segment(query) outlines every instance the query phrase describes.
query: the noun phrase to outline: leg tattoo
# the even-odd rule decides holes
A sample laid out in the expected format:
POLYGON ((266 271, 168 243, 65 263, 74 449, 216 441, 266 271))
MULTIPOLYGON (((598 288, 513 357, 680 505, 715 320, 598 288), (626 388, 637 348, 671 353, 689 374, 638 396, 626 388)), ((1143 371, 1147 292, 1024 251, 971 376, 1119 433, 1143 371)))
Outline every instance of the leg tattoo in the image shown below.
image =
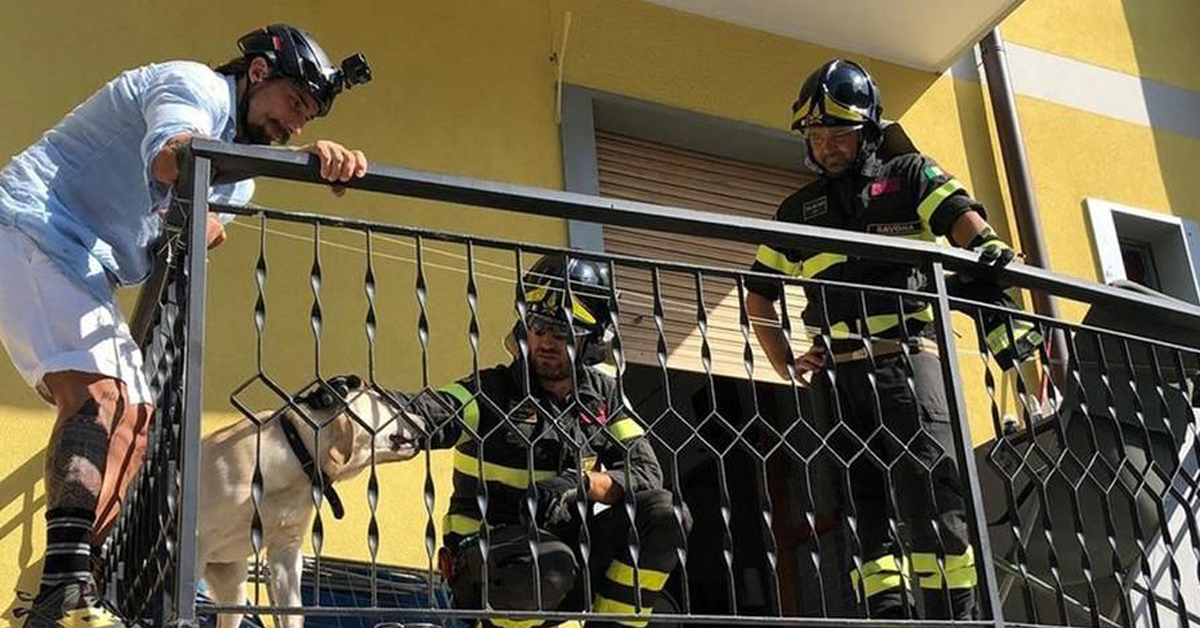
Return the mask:
POLYGON ((69 508, 94 512, 101 489, 106 462, 109 439, 107 424, 100 415, 100 409, 95 400, 90 399, 71 416, 61 418, 51 440, 46 461, 47 500, 49 508, 69 508))

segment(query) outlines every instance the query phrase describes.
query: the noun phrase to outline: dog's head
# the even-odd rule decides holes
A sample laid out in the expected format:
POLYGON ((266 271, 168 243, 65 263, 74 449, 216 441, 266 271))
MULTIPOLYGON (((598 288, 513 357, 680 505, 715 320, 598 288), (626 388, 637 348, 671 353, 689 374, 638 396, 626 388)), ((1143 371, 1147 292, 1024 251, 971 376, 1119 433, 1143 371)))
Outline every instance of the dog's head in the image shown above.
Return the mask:
POLYGON ((408 460, 420 451, 420 433, 424 428, 424 421, 418 416, 406 413, 393 401, 355 375, 343 375, 328 379, 325 384, 297 399, 312 420, 322 426, 320 459, 324 473, 336 482, 362 470, 371 464, 373 452, 375 464, 408 460))

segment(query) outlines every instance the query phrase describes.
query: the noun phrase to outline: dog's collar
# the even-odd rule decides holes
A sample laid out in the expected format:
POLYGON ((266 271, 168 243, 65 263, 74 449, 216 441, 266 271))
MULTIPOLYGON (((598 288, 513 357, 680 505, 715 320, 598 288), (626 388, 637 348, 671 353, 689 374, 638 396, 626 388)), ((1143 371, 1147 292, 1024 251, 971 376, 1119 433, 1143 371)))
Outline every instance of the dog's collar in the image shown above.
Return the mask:
POLYGON ((313 486, 323 485, 323 493, 330 506, 333 515, 338 521, 344 517, 344 507, 330 479, 323 479, 318 476, 319 471, 312 456, 306 447, 294 423, 286 415, 280 416, 281 428, 292 451, 301 464, 303 470, 310 480, 313 486))

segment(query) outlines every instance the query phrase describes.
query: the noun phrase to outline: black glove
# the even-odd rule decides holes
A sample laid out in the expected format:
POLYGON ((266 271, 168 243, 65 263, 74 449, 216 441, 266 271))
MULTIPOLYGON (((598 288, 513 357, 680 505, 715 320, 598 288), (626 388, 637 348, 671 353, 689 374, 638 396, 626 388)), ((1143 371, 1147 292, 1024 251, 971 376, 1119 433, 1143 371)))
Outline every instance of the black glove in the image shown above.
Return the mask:
POLYGON ((979 253, 979 263, 990 268, 1002 268, 1014 260, 1017 255, 1014 250, 989 228, 983 231, 973 238, 967 249, 979 253))
MULTIPOLYGON (((533 488, 536 494, 528 496, 532 503, 535 499, 535 523, 541 528, 555 527, 571 523, 578 512, 576 503, 579 499, 578 471, 571 471, 556 477, 536 483, 533 488)), ((583 484, 585 495, 589 487, 588 476, 583 475, 583 484)), ((529 508, 522 508, 521 513, 523 521, 527 522, 529 508)))

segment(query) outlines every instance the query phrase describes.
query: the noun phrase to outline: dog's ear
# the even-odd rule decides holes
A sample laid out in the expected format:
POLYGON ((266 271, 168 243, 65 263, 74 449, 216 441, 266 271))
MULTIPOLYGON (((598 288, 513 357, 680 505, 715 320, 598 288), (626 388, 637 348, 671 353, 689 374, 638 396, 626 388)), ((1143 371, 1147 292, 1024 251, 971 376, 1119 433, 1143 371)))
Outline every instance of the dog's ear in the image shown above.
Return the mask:
POLYGON ((329 463, 326 469, 326 474, 335 481, 345 474, 355 463, 354 458, 356 446, 356 426, 354 421, 344 411, 323 428, 330 431, 326 438, 330 438, 329 463))

